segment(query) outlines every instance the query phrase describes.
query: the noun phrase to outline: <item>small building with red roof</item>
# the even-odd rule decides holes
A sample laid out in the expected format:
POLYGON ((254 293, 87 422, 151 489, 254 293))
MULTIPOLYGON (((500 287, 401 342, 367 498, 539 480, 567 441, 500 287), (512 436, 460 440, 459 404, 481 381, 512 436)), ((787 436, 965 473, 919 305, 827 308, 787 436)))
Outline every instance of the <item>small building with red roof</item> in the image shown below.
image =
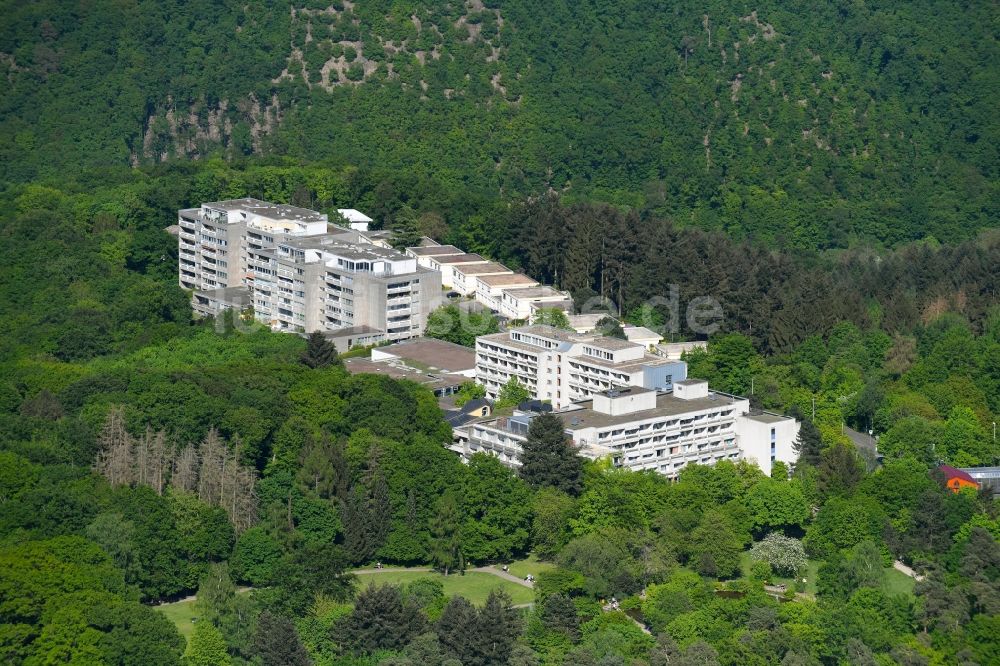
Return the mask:
POLYGON ((968 472, 946 465, 940 465, 938 469, 944 475, 946 487, 956 494, 965 488, 979 489, 980 485, 968 472))

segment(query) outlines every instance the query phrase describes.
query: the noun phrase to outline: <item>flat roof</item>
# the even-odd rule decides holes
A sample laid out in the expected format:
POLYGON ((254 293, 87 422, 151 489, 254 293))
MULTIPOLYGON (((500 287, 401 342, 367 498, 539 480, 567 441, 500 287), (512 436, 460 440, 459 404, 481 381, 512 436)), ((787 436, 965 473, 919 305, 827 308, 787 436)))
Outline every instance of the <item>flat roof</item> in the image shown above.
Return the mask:
POLYGON ((447 372, 459 372, 475 368, 475 353, 474 349, 446 341, 420 337, 377 348, 379 353, 391 354, 405 362, 410 361, 431 369, 437 369, 447 372))
POLYGON ((689 386, 693 386, 702 384, 707 383, 707 380, 694 378, 688 378, 690 379, 681 380, 673 383, 676 385, 689 386))
POLYGON ((591 400, 574 403, 578 408, 553 413, 560 418, 569 429, 579 429, 591 427, 600 428, 661 417, 670 417, 719 408, 733 407, 729 397, 711 393, 709 397, 684 400, 676 397, 669 393, 657 393, 655 408, 615 416, 595 411, 591 400), (578 421, 576 425, 571 425, 574 419, 578 421))
POLYGON ((461 255, 466 253, 462 250, 452 245, 432 245, 426 246, 423 245, 419 246, 406 248, 407 251, 419 257, 431 257, 451 255, 461 255))
POLYGON ((573 356, 568 357, 569 362, 577 362, 585 364, 600 366, 621 372, 633 372, 648 367, 656 367, 664 365, 676 364, 677 361, 647 353, 641 358, 617 362, 585 355, 573 356))
POLYGON ((362 335, 385 335, 383 330, 366 325, 361 325, 357 326, 349 327, 326 331, 322 331, 322 335, 329 339, 337 339, 347 337, 362 335))
POLYGON ((277 204, 249 197, 245 198, 203 203, 202 206, 230 211, 244 211, 268 218, 301 221, 305 222, 312 221, 326 221, 327 216, 316 211, 286 204, 277 204))
POLYGON ((457 254, 459 255, 435 256, 433 258, 438 264, 448 264, 483 263, 487 263, 490 261, 477 254, 457 254))
POLYGON ((194 291, 195 294, 200 295, 206 298, 226 303, 243 303, 249 301, 251 297, 249 288, 242 286, 235 286, 215 289, 211 290, 203 290, 199 289, 194 291))
POLYGON ((776 423, 791 419, 791 417, 784 416, 766 412, 758 414, 747 414, 746 417, 752 420, 767 424, 776 423))
POLYGON ((455 266, 453 270, 456 274, 461 274, 465 276, 470 276, 496 274, 511 274, 513 271, 500 263, 494 262, 483 263, 455 266))
POLYGON ((448 373, 431 373, 399 365, 378 362, 374 362, 366 358, 350 358, 344 360, 345 367, 352 374, 377 374, 387 376, 394 379, 404 379, 424 385, 431 389, 449 386, 457 386, 469 380, 466 376, 448 373))
POLYGON ((626 340, 609 336, 602 336, 598 335, 588 340, 584 340, 583 344, 597 348, 612 351, 627 349, 638 349, 643 347, 640 344, 626 340))
POLYGON ((538 282, 523 274, 519 273, 513 273, 509 274, 483 275, 477 277, 477 279, 489 287, 498 287, 517 284, 521 285, 532 286, 538 285, 538 282))
POLYGON ((585 336, 582 336, 574 331, 560 328, 545 324, 534 324, 510 329, 509 332, 517 332, 524 333, 566 342, 579 342, 589 339, 585 336))
POLYGON ((556 297, 565 298, 567 294, 547 285, 540 285, 531 287, 505 289, 504 293, 516 298, 535 298, 556 297))

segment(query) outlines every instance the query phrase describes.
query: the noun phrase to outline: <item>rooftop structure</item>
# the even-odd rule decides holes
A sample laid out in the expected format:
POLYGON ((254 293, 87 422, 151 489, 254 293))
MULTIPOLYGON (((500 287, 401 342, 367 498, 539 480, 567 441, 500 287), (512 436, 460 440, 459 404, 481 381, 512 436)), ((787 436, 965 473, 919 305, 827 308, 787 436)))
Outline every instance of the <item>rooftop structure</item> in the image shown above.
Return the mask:
POLYGON ((465 376, 455 374, 432 372, 412 368, 407 365, 373 361, 367 358, 349 358, 344 361, 346 369, 353 374, 377 374, 387 376, 395 379, 412 381, 422 385, 429 389, 438 397, 451 395, 459 389, 462 383, 469 381, 465 376))

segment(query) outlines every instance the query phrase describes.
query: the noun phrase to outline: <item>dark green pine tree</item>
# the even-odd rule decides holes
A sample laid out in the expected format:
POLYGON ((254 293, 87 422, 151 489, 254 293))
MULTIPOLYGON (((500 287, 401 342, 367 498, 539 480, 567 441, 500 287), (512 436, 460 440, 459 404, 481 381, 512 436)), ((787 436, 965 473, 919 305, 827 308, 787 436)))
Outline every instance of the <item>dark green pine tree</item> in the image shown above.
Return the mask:
POLYGON ((563 422, 551 413, 543 413, 531 420, 526 441, 522 446, 520 474, 525 481, 534 488, 550 486, 573 495, 580 493, 582 482, 583 461, 576 453, 566 435, 563 422))
POLYGON ((305 350, 300 357, 303 364, 311 368, 322 368, 332 366, 341 366, 342 362, 334 345, 329 341, 319 332, 312 332, 307 339, 307 345, 305 350))
POLYGON ((541 616, 544 626, 551 631, 563 633, 575 642, 578 638, 580 621, 575 604, 568 596, 561 594, 549 594, 543 602, 541 616))
POLYGON ((445 653, 465 664, 470 663, 475 651, 475 646, 478 616, 475 607, 463 597, 457 596, 449 600, 442 612, 437 624, 437 634, 442 648, 445 653))
POLYGON ((485 605, 478 611, 477 626, 473 638, 476 649, 472 659, 462 659, 463 665, 502 666, 508 663, 512 650, 522 629, 522 624, 519 612, 513 608, 511 599, 505 592, 494 590, 490 594, 485 605))
POLYGON ((391 243, 396 250, 402 250, 408 247, 413 247, 419 245, 421 238, 418 218, 414 210, 408 206, 404 206, 395 214, 391 228, 393 233, 391 243))
POLYGON ((374 553, 374 548, 370 538, 370 516, 366 491, 362 485, 358 484, 351 488, 344 506, 343 520, 344 526, 344 543, 348 556, 352 562, 358 564, 370 561, 374 553))
POLYGON ((798 455, 798 463, 804 463, 813 466, 818 465, 821 459, 821 453, 823 446, 819 430, 812 420, 801 415, 797 410, 793 410, 793 416, 801 421, 800 429, 793 445, 794 449, 798 455))
POLYGON ((434 566, 442 571, 446 575, 454 569, 464 569, 464 560, 461 548, 461 514, 458 500, 453 491, 447 490, 437 502, 436 513, 431 520, 430 527, 431 538, 429 545, 429 557, 434 566))
POLYGON ((254 638, 254 650, 264 666, 311 666, 312 662, 307 653, 292 622, 286 618, 264 611, 259 617, 254 638))
POLYGON ((358 595, 354 609, 343 625, 343 637, 356 654, 369 654, 378 650, 398 650, 410 643, 413 638, 422 633, 426 625, 426 620, 420 609, 416 605, 404 600, 400 586, 390 585, 376 586, 372 584, 358 595))

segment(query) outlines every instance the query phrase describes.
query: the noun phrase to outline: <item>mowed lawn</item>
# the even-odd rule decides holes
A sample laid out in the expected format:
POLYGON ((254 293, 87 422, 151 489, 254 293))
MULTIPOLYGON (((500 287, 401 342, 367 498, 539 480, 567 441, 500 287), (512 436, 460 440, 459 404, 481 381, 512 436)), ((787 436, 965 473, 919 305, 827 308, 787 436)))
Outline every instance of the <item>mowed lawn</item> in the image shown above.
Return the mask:
POLYGON ((197 617, 196 602, 193 600, 188 600, 154 606, 154 608, 164 614, 176 627, 181 634, 187 639, 189 639, 194 629, 194 624, 197 617))
MULTIPOLYGON (((892 595, 902 595, 913 596, 915 580, 891 567, 885 567, 884 572, 884 577, 881 588, 886 593, 892 595)), ((808 579, 803 591, 809 594, 816 595, 816 584, 818 577, 818 571, 820 562, 809 558, 806 572, 802 575, 808 579)), ((741 555, 741 569, 745 577, 749 576, 750 566, 752 562, 749 556, 749 551, 744 551, 741 555)), ((792 579, 778 576, 774 576, 771 583, 788 585, 792 584, 792 579)))
POLYGON ((400 572, 380 572, 357 575, 360 590, 372 583, 378 586, 389 584, 397 585, 406 584, 418 579, 427 578, 439 581, 443 584, 443 591, 446 596, 463 596, 474 604, 480 605, 484 603, 492 590, 499 588, 507 593, 515 605, 534 602, 534 594, 532 589, 503 579, 491 574, 480 572, 467 572, 463 574, 454 573, 447 576, 436 572, 418 571, 404 571, 400 572))
MULTIPOLYGON (((536 578, 542 573, 550 570, 555 567, 554 563, 539 561, 535 554, 531 554, 524 559, 506 563, 509 569, 509 573, 519 578, 523 579, 530 574, 536 578)), ((494 568, 501 568, 504 564, 497 564, 494 568)))

